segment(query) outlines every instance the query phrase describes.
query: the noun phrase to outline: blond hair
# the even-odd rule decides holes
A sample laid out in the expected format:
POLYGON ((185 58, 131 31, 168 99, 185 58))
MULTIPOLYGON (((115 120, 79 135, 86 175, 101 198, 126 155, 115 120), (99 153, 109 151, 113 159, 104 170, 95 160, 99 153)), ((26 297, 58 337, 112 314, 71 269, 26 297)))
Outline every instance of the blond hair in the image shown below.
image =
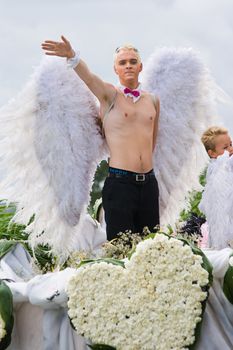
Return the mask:
POLYGON ((223 135, 228 134, 228 130, 226 128, 215 126, 208 128, 203 134, 201 138, 201 140, 207 152, 210 150, 215 151, 216 143, 216 137, 220 135, 223 135))
POLYGON ((114 55, 114 61, 115 63, 118 54, 121 50, 125 51, 129 50, 133 50, 136 54, 139 61, 139 63, 141 63, 141 59, 140 54, 138 49, 136 48, 131 44, 125 44, 121 46, 116 48, 114 55))

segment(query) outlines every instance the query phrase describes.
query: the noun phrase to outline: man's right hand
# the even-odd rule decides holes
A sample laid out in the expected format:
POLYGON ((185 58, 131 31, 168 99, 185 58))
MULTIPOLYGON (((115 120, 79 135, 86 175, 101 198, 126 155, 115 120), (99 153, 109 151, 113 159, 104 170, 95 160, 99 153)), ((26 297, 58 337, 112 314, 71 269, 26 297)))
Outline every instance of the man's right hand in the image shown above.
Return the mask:
MULTIPOLYGON (((81 58, 74 70, 100 102, 101 105, 102 103, 102 107, 105 111, 109 107, 116 93, 116 91, 113 85, 106 83, 100 78, 91 72, 85 62, 81 58)), ((63 36, 60 37, 62 41, 58 42, 49 40, 44 41, 41 46, 44 51, 46 55, 64 57, 68 59, 75 57, 75 52, 72 47, 69 41, 63 36)))
POLYGON ((49 40, 44 41, 41 46, 42 46, 42 49, 45 50, 45 54, 48 55, 63 57, 70 58, 74 57, 75 53, 69 41, 63 36, 61 36, 62 41, 58 42, 53 41, 49 40))

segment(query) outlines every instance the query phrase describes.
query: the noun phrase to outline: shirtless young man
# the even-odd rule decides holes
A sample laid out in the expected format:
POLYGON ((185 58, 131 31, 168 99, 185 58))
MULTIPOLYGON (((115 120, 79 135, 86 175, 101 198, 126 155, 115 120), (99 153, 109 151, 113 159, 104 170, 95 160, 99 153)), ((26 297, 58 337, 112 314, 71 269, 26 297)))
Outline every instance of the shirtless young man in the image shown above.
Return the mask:
POLYGON ((46 51, 46 55, 54 55, 67 58, 68 62, 73 66, 74 70, 98 99, 100 103, 100 115, 107 144, 110 152, 109 169, 109 174, 105 181, 103 192, 103 202, 108 240, 115 238, 118 233, 128 230, 135 232, 141 232, 146 225, 152 231, 159 223, 158 185, 153 170, 152 156, 156 141, 159 113, 159 99, 153 99, 151 94, 141 90, 138 78, 142 69, 142 65, 138 50, 130 46, 124 46, 117 49, 115 54, 114 69, 119 78, 121 86, 117 87, 105 82, 90 71, 86 64, 74 51, 68 40, 62 36, 62 42, 46 41, 42 45, 42 49, 46 51), (129 89, 134 91, 130 93, 129 89))

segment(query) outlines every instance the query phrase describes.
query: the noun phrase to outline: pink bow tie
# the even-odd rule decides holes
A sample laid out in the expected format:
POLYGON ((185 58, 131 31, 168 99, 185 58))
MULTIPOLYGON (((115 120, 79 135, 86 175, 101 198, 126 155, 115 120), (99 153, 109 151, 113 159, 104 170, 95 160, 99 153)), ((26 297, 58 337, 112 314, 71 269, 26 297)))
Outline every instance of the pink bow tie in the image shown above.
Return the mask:
POLYGON ((124 90, 124 94, 130 94, 134 96, 135 97, 139 97, 140 95, 140 91, 136 90, 132 90, 126 87, 124 90))

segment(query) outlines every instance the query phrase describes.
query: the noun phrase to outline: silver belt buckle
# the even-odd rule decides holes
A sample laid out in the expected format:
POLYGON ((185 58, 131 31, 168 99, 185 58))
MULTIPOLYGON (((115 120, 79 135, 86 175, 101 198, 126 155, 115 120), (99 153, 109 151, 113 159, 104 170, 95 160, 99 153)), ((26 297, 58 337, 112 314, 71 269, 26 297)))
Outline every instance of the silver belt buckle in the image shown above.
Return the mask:
POLYGON ((142 181, 141 182, 145 181, 145 174, 136 174, 136 181, 138 182, 142 181))

